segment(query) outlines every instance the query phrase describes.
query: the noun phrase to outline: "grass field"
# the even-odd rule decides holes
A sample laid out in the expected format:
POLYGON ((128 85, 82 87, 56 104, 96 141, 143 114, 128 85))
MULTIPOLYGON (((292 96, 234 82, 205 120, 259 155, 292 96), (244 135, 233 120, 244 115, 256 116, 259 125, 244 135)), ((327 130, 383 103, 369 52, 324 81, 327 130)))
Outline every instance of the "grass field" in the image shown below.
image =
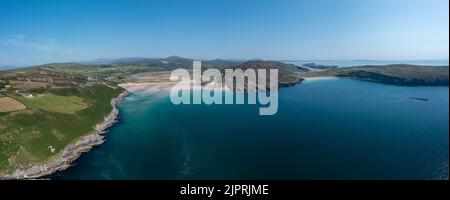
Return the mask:
POLYGON ((112 108, 110 100, 120 94, 124 90, 120 89, 115 89, 101 85, 97 85, 92 87, 80 88, 48 89, 48 94, 39 101, 45 100, 56 101, 60 112, 49 111, 52 104, 42 103, 44 102, 32 103, 34 108, 8 113, 0 113, 0 172, 10 172, 18 168, 31 166, 33 164, 45 161, 58 153, 68 144, 74 141, 81 136, 91 133, 94 129, 95 125, 103 120, 105 116, 111 112, 112 108), (70 102, 70 109, 62 108, 63 102, 70 102), (56 148, 55 152, 50 151, 49 146, 56 148), (36 109, 36 107, 45 108, 47 109, 36 109), (78 105, 81 101, 84 105, 78 105))
POLYGON ((9 97, 1 97, 0 95, 0 112, 9 112, 21 110, 26 109, 26 106, 24 105, 20 102, 9 97))
POLYGON ((20 96, 16 97, 28 107, 33 108, 40 109, 52 112, 56 112, 69 114, 73 114, 88 107, 87 103, 84 103, 82 98, 75 96, 62 96, 49 93, 44 93, 46 94, 41 94, 31 99, 20 96))

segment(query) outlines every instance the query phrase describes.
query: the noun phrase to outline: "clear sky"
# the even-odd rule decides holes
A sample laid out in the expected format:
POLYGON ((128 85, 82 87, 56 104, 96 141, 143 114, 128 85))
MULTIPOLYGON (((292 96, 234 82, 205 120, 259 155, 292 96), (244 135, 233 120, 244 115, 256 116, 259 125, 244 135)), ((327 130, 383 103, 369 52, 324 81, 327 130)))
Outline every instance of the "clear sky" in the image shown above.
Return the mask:
POLYGON ((54 62, 85 60, 100 58, 141 57, 164 57, 173 55, 203 59, 224 58, 247 59, 255 58, 270 59, 448 59, 449 49, 449 0, 305 0, 301 1, 277 0, 177 0, 146 1, 130 0, 57 0, 0 0, 0 65, 29 65, 54 62))

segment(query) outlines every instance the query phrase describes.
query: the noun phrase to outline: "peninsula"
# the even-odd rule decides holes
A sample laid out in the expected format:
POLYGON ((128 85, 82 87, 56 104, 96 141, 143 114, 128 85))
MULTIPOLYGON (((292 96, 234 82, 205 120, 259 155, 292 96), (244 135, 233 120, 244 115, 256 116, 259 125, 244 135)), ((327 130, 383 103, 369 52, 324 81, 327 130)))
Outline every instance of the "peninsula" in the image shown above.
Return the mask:
POLYGON ((425 66, 401 64, 395 64, 393 65, 371 65, 354 67, 336 68, 320 71, 309 72, 303 74, 304 77, 333 76, 343 78, 349 78, 395 85, 416 86, 449 86, 449 66, 425 66))

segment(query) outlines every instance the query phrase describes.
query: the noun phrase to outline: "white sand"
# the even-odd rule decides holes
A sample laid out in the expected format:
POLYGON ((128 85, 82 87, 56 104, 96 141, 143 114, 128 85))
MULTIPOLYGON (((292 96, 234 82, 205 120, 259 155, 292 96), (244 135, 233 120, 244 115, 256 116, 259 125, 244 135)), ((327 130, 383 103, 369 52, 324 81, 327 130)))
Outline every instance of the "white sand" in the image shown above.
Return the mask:
POLYGON ((137 92, 148 92, 152 93, 155 92, 166 91, 164 90, 170 91, 170 88, 176 84, 173 82, 159 82, 157 83, 131 83, 119 84, 119 86, 127 90, 127 91, 132 93, 137 92))
MULTIPOLYGON (((197 86, 192 87, 191 82, 160 82, 156 83, 131 83, 119 84, 119 86, 127 90, 127 91, 132 93, 137 92, 151 93, 165 91, 169 92, 174 85, 177 84, 183 90, 197 89, 201 89, 201 87, 197 86)), ((230 89, 226 87, 222 88, 218 84, 213 87, 215 91, 220 90, 230 91, 228 90, 230 89)), ((205 88, 205 86, 202 87, 205 88)))

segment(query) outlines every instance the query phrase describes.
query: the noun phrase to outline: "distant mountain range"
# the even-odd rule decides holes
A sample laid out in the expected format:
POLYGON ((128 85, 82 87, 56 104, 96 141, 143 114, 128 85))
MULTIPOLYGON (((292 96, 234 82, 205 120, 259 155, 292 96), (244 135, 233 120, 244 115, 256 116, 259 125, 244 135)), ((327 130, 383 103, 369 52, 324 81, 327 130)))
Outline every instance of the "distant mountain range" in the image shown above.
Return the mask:
POLYGON ((89 60, 75 61, 72 63, 87 64, 110 64, 115 62, 119 62, 134 61, 146 59, 147 58, 141 57, 127 57, 125 58, 101 58, 89 60))
POLYGON ((0 66, 0 70, 8 70, 18 68, 20 67, 14 66, 0 66))
MULTIPOLYGON (((147 64, 151 64, 165 62, 174 62, 178 63, 183 62, 181 63, 188 62, 192 62, 194 59, 180 57, 178 56, 168 56, 170 57, 162 58, 158 58, 136 57, 114 58, 100 58, 91 60, 75 61, 72 63, 85 64, 109 64, 120 63, 124 64, 127 63, 131 63, 138 64, 136 63, 147 64)), ((214 59, 210 60, 201 60, 204 62, 214 63, 218 64, 229 63, 241 63, 246 61, 248 60, 242 59, 214 59)))
MULTIPOLYGON (((193 59, 176 56, 172 56, 164 58, 156 58, 134 57, 121 58, 115 59, 101 58, 92 60, 80 61, 76 61, 71 63, 94 65, 102 65, 125 66, 159 66, 165 68, 191 68, 193 59)), ((231 59, 215 59, 213 60, 202 60, 202 66, 206 68, 214 66, 214 67, 221 68, 237 65, 246 61, 247 60, 231 59)))

